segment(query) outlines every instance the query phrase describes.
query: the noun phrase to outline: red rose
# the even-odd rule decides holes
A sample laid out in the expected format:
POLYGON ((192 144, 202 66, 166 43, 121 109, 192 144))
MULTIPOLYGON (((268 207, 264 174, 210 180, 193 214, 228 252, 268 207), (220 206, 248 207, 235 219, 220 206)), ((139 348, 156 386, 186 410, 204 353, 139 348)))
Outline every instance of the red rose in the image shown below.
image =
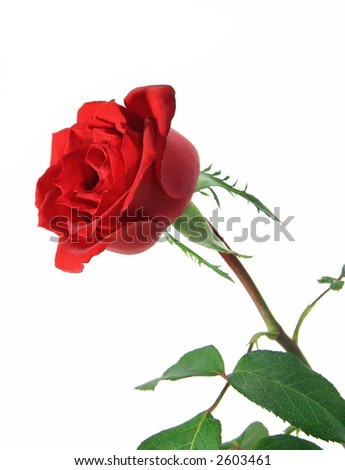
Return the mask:
POLYGON ((171 86, 149 86, 135 89, 126 96, 125 107, 113 102, 87 102, 79 109, 76 125, 53 134, 51 162, 50 167, 38 181, 36 192, 36 205, 39 210, 39 225, 56 233, 59 237, 55 263, 58 268, 70 272, 81 272, 85 263, 105 249, 126 254, 140 253, 153 245, 164 229, 183 213, 193 194, 199 173, 199 159, 195 147, 180 134, 169 128, 175 111, 175 92, 171 86))

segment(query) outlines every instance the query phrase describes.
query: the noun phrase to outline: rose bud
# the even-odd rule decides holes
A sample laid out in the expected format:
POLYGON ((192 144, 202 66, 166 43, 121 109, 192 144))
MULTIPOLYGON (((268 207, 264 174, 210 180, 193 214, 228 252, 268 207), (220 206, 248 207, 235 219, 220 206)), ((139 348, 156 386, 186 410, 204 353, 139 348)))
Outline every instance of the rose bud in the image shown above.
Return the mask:
POLYGON ((53 134, 50 166, 37 183, 36 196, 36 205, 39 211, 39 225, 56 233, 59 237, 55 261, 56 267, 68 272, 81 272, 85 263, 106 249, 119 253, 132 254, 143 252, 155 244, 162 232, 183 213, 194 192, 199 173, 199 158, 195 147, 184 137, 170 128, 175 109, 175 93, 172 87, 163 85, 137 88, 130 92, 125 99, 125 106, 118 105, 114 100, 107 102, 101 101, 85 103, 79 110, 76 124, 53 134))

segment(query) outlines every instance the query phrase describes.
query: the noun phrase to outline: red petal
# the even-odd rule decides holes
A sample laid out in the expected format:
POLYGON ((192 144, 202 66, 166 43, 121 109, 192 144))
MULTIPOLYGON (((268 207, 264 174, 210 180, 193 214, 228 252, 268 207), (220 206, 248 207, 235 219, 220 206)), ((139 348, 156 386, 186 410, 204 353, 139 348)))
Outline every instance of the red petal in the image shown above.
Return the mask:
POLYGON ((114 124, 118 131, 123 132, 125 128, 126 120, 122 111, 123 107, 119 105, 112 100, 101 104, 97 110, 96 114, 97 118, 108 122, 114 124))
POLYGON ((119 198, 117 194, 116 182, 109 190, 103 192, 101 198, 100 202, 94 215, 94 219, 99 221, 100 225, 106 234, 112 233, 114 230, 114 225, 116 225, 117 218, 120 216, 124 200, 128 194, 126 193, 119 198))
POLYGON ((105 145, 97 144, 92 144, 88 150, 86 157, 85 156, 85 161, 90 165, 98 172, 102 167, 106 159, 106 157, 107 149, 105 145))
POLYGON ((123 136, 121 148, 121 152, 125 168, 127 188, 131 186, 139 167, 140 163, 142 150, 141 139, 134 131, 127 129, 123 136))
POLYGON ((200 169, 199 158, 198 153, 194 146, 185 138, 180 134, 174 130, 170 130, 167 139, 166 147, 160 165, 160 175, 158 178, 167 194, 174 198, 184 198, 194 193, 200 169))
POLYGON ((92 129, 92 142, 96 144, 105 144, 115 137, 118 137, 114 134, 113 130, 101 128, 96 128, 96 127, 92 129))
POLYGON ((41 176, 37 182, 36 191, 36 198, 35 203, 37 208, 40 208, 48 192, 54 188, 54 183, 59 175, 61 170, 58 165, 53 165, 47 169, 45 173, 41 176))
POLYGON ((85 164, 84 160, 80 160, 72 163, 67 166, 59 175, 56 181, 56 185, 61 189, 62 194, 66 195, 75 189, 79 191, 83 188, 83 185, 87 186, 87 176, 84 170, 85 164))
POLYGON ((65 205, 60 204, 56 203, 57 198, 60 196, 61 192, 56 186, 47 193, 45 198, 40 207, 38 213, 39 221, 38 225, 49 230, 61 235, 62 232, 66 232, 66 228, 71 217, 71 209, 65 205))
POLYGON ((108 161, 110 165, 110 170, 112 174, 112 181, 114 184, 112 186, 117 196, 121 196, 125 193, 127 189, 126 180, 126 176, 124 163, 121 151, 122 141, 119 137, 115 136, 110 143, 108 153, 108 161))
POLYGON ((169 132, 171 121, 175 112, 175 91, 171 86, 165 85, 158 85, 156 86, 149 86, 137 88, 131 91, 125 98, 125 104, 128 109, 140 117, 144 120, 148 117, 153 118, 157 123, 158 132, 162 136, 166 136, 169 132))
POLYGON ((117 232, 115 241, 107 245, 107 250, 122 254, 137 254, 147 250, 155 244, 164 228, 158 227, 150 221, 140 221, 138 222, 132 222, 125 225, 123 229, 117 232))
POLYGON ((67 128, 52 134, 52 141, 51 160, 50 164, 53 165, 57 163, 59 159, 61 159, 65 153, 65 151, 67 144, 69 136, 70 129, 67 129, 67 128))
POLYGON ((146 119, 143 136, 143 153, 139 168, 135 178, 123 205, 123 209, 126 209, 130 203, 133 199, 136 191, 146 171, 155 160, 157 156, 157 152, 155 142, 155 138, 153 126, 151 119, 146 119))
POLYGON ((103 101, 94 101, 92 102, 88 102, 82 105, 82 107, 78 110, 77 117, 77 122, 79 123, 84 121, 88 119, 93 116, 96 112, 96 111, 101 104, 106 103, 103 101))
POLYGON ((83 271, 84 263, 88 263, 92 257, 97 255, 106 249, 106 244, 100 241, 93 244, 85 242, 73 242, 70 240, 62 240, 64 241, 59 241, 56 253, 55 262, 56 267, 64 271, 72 273, 78 273, 83 271))
POLYGON ((142 211, 145 217, 154 218, 161 223, 163 221, 166 227, 172 223, 183 213, 191 198, 191 194, 184 198, 176 199, 169 196, 163 189, 157 180, 155 168, 152 166, 146 172, 127 211, 133 215, 142 209, 142 211))
POLYGON ((93 135, 92 131, 87 131, 83 129, 79 129, 77 126, 79 125, 74 125, 69 131, 68 139, 66 143, 65 154, 71 153, 78 149, 83 148, 89 143, 92 143, 92 139, 93 135))

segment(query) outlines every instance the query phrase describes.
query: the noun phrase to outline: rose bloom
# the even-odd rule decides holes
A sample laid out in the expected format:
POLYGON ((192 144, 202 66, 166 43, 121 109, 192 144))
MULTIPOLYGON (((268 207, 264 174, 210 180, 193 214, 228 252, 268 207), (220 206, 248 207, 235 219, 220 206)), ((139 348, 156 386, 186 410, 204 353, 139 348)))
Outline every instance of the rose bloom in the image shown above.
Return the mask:
POLYGON ((170 127, 175 110, 175 93, 172 87, 163 85, 136 88, 127 95, 124 107, 112 101, 99 101, 86 103, 79 109, 76 124, 53 134, 50 166, 37 183, 36 196, 36 205, 39 211, 39 225, 56 233, 59 237, 55 261, 56 267, 68 272, 82 272, 85 263, 106 249, 119 253, 132 254, 143 252, 156 242, 164 229, 183 213, 193 194, 199 173, 199 160, 197 151, 189 141, 170 127))

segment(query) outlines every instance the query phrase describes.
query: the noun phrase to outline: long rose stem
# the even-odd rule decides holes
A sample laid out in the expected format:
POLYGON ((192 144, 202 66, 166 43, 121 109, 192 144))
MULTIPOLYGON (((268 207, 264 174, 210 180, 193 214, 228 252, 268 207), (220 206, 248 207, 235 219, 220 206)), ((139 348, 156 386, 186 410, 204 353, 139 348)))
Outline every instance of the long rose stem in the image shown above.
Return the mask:
MULTIPOLYGON (((287 335, 280 324, 276 320, 253 280, 241 262, 238 257, 232 254, 228 253, 219 252, 220 255, 232 270, 247 291, 257 308, 266 325, 271 338, 275 340, 288 352, 296 356, 309 367, 310 366, 307 360, 297 344, 287 335)), ((212 229, 219 239, 231 250, 229 246, 219 234, 215 228, 210 224, 212 229)))

